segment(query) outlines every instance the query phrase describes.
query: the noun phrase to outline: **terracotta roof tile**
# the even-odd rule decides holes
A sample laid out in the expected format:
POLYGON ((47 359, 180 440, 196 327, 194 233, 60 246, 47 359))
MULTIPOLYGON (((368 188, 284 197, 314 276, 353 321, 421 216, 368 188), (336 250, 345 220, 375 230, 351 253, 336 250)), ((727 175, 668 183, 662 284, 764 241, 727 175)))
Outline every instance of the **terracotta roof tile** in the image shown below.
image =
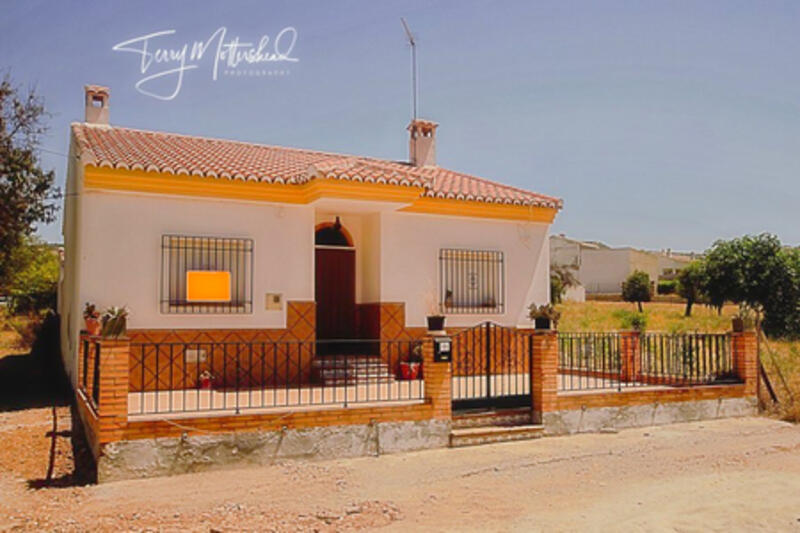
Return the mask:
POLYGON ((83 164, 88 166, 132 169, 237 180, 256 181, 270 183, 301 184, 318 177, 373 183, 383 183, 424 188, 424 196, 507 204, 530 205, 561 208, 562 200, 531 192, 439 167, 414 167, 407 163, 307 150, 151 131, 73 122, 72 128, 83 164))

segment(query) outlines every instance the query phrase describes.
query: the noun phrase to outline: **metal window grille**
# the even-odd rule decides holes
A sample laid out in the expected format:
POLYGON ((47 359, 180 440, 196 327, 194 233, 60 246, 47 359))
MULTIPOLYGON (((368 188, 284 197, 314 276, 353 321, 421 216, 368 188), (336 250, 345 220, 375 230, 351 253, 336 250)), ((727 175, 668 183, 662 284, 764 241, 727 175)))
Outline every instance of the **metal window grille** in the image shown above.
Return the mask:
POLYGON ((503 252, 459 249, 441 249, 439 254, 440 276, 439 304, 441 312, 451 314, 500 314, 504 312, 505 302, 505 284, 503 252))
POLYGON ((161 311, 165 313, 191 314, 216 313, 231 314, 252 312, 253 246, 252 239, 162 235, 161 311), (229 301, 200 302, 187 300, 187 275, 188 271, 206 271, 227 272, 230 276, 230 297, 229 301))

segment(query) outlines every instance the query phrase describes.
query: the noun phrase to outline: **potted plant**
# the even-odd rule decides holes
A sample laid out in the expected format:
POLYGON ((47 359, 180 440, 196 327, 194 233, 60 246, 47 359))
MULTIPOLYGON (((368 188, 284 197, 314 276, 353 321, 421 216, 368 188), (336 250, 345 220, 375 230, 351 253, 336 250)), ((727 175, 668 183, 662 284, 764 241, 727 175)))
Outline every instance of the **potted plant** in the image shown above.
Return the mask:
POLYGON ((428 310, 427 319, 428 332, 435 332, 444 331, 445 320, 445 316, 441 314, 435 292, 429 291, 426 297, 428 310))
POLYGON ((107 309, 103 314, 101 320, 102 323, 100 335, 106 338, 117 338, 125 336, 127 332, 127 319, 129 312, 126 307, 118 307, 114 306, 107 309))
POLYGON ((557 328, 557 324, 561 314, 552 304, 546 304, 537 307, 535 303, 529 306, 529 318, 533 320, 536 329, 548 330, 557 328))
POLYGON ((405 361, 400 362, 400 370, 401 378, 405 380, 414 380, 419 378, 421 366, 422 366, 422 344, 416 344, 413 349, 411 354, 409 354, 405 361))
POLYGON ((209 370, 205 370, 199 375, 198 382, 198 388, 204 390, 212 390, 214 383, 214 376, 209 370))
POLYGON ((742 332, 746 330, 753 329, 755 326, 755 322, 752 309, 746 305, 740 305, 738 313, 732 317, 732 327, 734 332, 742 332))
POLYGON ((85 305, 83 312, 83 316, 85 323, 86 329, 89 335, 95 336, 99 335, 101 331, 100 314, 96 309, 94 304, 87 302, 85 305))

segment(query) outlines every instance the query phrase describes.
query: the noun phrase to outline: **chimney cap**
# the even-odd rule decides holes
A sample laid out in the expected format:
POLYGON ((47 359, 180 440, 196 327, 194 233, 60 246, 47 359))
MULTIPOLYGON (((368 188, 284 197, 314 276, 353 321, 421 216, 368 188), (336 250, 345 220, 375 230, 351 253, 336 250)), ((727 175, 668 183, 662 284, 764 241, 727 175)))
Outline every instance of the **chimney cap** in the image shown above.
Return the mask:
POLYGON ((407 130, 411 131, 415 130, 428 131, 434 131, 440 125, 433 121, 425 119, 418 118, 411 121, 407 128, 407 130))
POLYGON ((90 93, 110 95, 110 88, 106 86, 98 85, 88 84, 84 86, 85 92, 90 93))

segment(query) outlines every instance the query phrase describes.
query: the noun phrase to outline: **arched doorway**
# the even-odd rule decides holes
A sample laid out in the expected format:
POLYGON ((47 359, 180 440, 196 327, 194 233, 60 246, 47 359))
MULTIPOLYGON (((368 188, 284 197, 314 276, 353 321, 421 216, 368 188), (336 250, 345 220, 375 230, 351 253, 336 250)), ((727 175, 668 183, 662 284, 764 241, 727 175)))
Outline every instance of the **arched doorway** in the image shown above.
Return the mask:
MULTIPOLYGON (((355 250, 350 235, 342 226, 337 216, 336 222, 317 225, 315 233, 315 290, 317 339, 325 340, 336 339, 355 339, 355 250)), ((330 345, 332 351, 334 345, 330 345)))

